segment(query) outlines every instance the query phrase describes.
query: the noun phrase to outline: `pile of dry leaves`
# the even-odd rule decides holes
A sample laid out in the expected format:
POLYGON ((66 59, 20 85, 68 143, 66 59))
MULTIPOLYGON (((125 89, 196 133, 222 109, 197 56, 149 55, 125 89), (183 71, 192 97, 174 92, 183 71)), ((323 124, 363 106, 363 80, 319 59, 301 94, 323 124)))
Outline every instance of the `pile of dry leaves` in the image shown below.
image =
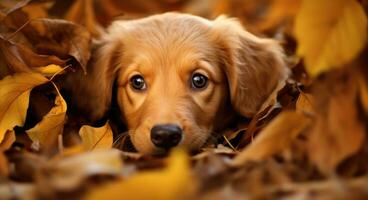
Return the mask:
POLYGON ((368 74, 367 19, 368 1, 364 0, 164 0, 147 1, 109 0, 59 0, 1 0, 0 6, 0 199, 255 199, 368 199, 368 74), (90 45, 93 38, 97 38, 112 20, 120 18, 129 19, 172 10, 191 13, 210 18, 223 13, 239 18, 247 29, 258 35, 277 38, 284 45, 288 63, 292 73, 285 86, 269 98, 269 102, 253 119, 237 121, 237 128, 225 130, 223 137, 216 146, 208 146, 196 155, 189 155, 178 148, 167 158, 154 158, 112 147, 124 146, 125 134, 114 135, 108 121, 100 127, 85 125, 78 130, 73 129, 74 125, 82 123, 79 118, 73 118, 73 111, 64 99, 69 98, 62 90, 62 79, 78 70, 86 71, 86 65, 90 57, 90 45))

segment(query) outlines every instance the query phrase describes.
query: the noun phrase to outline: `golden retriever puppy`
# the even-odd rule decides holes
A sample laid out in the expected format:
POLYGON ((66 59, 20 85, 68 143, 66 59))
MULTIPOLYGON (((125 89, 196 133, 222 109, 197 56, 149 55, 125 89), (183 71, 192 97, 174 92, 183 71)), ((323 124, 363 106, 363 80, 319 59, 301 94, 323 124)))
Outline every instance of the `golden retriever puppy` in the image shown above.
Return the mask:
POLYGON ((99 119, 110 109, 114 84, 116 84, 116 99, 120 109, 122 121, 126 123, 133 144, 138 151, 145 154, 155 154, 169 149, 176 146, 181 146, 191 150, 199 149, 213 133, 218 131, 226 126, 231 117, 237 114, 247 117, 252 117, 260 108, 262 104, 279 83, 284 82, 287 76, 287 69, 284 64, 282 51, 279 45, 274 41, 257 37, 246 31, 237 20, 224 17, 219 17, 213 21, 187 14, 167 13, 129 21, 116 21, 108 28, 107 32, 98 43, 89 67, 87 75, 73 82, 74 101, 78 103, 81 110, 86 112, 94 119, 99 119))

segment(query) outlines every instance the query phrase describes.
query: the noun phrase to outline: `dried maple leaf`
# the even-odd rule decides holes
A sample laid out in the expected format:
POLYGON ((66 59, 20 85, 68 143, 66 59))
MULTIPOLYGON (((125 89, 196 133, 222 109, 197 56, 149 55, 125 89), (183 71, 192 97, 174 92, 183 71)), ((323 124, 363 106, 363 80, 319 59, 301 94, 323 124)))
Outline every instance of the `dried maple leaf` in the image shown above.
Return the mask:
POLYGON ((79 136, 80 135, 82 140, 82 144, 86 150, 103 149, 107 149, 112 148, 113 140, 113 134, 110 126, 108 122, 103 126, 98 128, 97 128, 86 125, 82 126, 79 132, 79 136))
POLYGON ((185 153, 177 150, 172 153, 168 160, 168 164, 166 168, 158 171, 148 171, 137 174, 126 180, 120 180, 97 188, 92 190, 87 194, 85 199, 91 200, 104 199, 121 199, 121 197, 128 197, 132 200, 145 199, 159 199, 163 200, 180 199, 188 199, 193 193, 195 189, 196 183, 194 179, 192 179, 190 172, 189 159, 185 153))
POLYGON ((48 79, 37 73, 21 73, 6 77, 0 81, 0 97, 0 142, 2 142, 7 131, 8 130, 12 130, 14 126, 22 126, 25 121, 27 110, 29 102, 30 91, 36 86, 40 85, 49 81, 48 79))
POLYGON ((297 53, 304 58, 307 72, 312 76, 316 76, 321 73, 333 68, 340 67, 355 58, 365 45, 367 34, 367 18, 361 5, 355 0, 338 0, 334 1, 326 0, 310 0, 303 1, 298 15, 296 19, 294 30, 298 43, 297 53))
POLYGON ((54 147, 57 147, 58 138, 60 134, 62 134, 64 126, 66 114, 67 107, 66 103, 56 87, 55 85, 56 92, 57 90, 57 95, 55 99, 55 107, 52 108, 35 127, 26 131, 26 132, 30 138, 36 146, 35 147, 41 146, 44 150, 49 150, 54 147))

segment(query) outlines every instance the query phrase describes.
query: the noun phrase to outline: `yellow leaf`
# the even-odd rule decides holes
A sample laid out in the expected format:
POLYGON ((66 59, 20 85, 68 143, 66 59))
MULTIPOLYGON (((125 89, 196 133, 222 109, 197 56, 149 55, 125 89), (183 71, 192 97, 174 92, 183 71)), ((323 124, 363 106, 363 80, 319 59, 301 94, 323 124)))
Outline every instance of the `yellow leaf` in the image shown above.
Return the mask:
POLYGON ((55 89, 57 90, 57 95, 55 99, 55 106, 50 110, 48 114, 44 116, 42 120, 33 128, 26 131, 31 140, 37 145, 41 145, 43 148, 48 149, 54 147, 56 147, 58 139, 59 134, 62 134, 65 118, 67 107, 66 103, 61 95, 55 85, 55 89))
POLYGON ((47 66, 34 68, 35 71, 40 73, 47 77, 50 77, 57 73, 62 72, 63 68, 62 69, 59 65, 51 64, 47 66))
POLYGON ((287 111, 280 114, 264 128, 250 145, 249 145, 241 152, 235 157, 232 164, 235 166, 239 166, 250 160, 258 161, 275 154, 278 153, 289 146, 291 142, 295 139, 297 135, 303 131, 310 123, 310 119, 304 115, 300 113, 289 111, 287 111))
POLYGON ((5 135, 2 142, 0 144, 0 152, 1 152, 5 151, 9 149, 16 139, 15 133, 12 129, 12 131, 8 131, 5 135))
POLYGON ((86 195, 85 199, 89 200, 108 199, 112 200, 125 198, 132 200, 158 199, 163 200, 190 199, 190 196, 195 192, 196 183, 194 179, 192 179, 190 172, 189 158, 185 153, 179 150, 175 150, 168 159, 168 165, 165 169, 153 171, 142 172, 126 180, 119 180, 110 184, 93 189, 86 195))
POLYGON ((22 126, 25 121, 29 100, 30 91, 36 86, 46 83, 49 80, 37 73, 21 73, 6 77, 0 81, 0 119, 0 141, 1 143, 7 130, 12 130, 14 126, 22 126))
POLYGON ((367 34, 367 18, 361 5, 355 0, 303 0, 300 11, 296 19, 295 30, 295 35, 298 42, 298 46, 297 53, 304 58, 306 69, 309 75, 316 76, 321 73, 343 65, 352 60, 362 50, 365 45, 367 34))
POLYGON ((82 126, 79 132, 80 137, 81 135, 82 143, 83 145, 86 150, 101 149, 108 149, 112 147, 113 141, 113 134, 110 126, 108 122, 103 126, 98 128, 97 128, 86 125, 82 126))

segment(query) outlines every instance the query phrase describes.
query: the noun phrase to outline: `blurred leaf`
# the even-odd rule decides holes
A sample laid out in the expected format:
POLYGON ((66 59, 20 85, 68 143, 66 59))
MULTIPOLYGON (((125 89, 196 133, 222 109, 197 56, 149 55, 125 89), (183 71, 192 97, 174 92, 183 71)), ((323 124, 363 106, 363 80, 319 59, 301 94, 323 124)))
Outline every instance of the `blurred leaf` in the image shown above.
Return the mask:
POLYGON ((0 21, 1 21, 10 13, 28 4, 31 0, 24 0, 20 1, 1 1, 0 4, 0 21))
POLYGON ((4 184, 0 185, 0 192, 2 199, 18 199, 29 200, 33 200, 37 199, 36 196, 37 192, 36 187, 36 185, 32 183, 26 183, 12 182, 9 184, 4 184))
POLYGON ((148 171, 137 174, 126 180, 120 180, 92 190, 87 194, 85 199, 91 200, 104 199, 111 199, 109 200, 120 199, 125 196, 131 200, 158 199, 163 200, 186 199, 190 199, 190 197, 193 193, 195 189, 196 183, 194 179, 192 179, 190 169, 188 156, 183 151, 175 150, 170 156, 168 160, 167 166, 165 169, 154 171, 148 171))
POLYGON ((0 180, 4 179, 4 178, 8 177, 9 173, 9 164, 7 159, 4 153, 0 151, 0 180))
POLYGON ((318 99, 321 104, 317 111, 318 111, 315 125, 311 131, 308 144, 308 152, 310 160, 319 168, 321 172, 328 175, 335 172, 335 169, 339 163, 348 157, 359 151, 363 144, 366 133, 363 125, 359 118, 357 106, 358 90, 358 84, 355 76, 352 72, 350 77, 346 78, 346 75, 342 75, 346 81, 341 81, 341 79, 330 79, 328 84, 331 85, 315 92, 319 94, 318 99), (322 91, 326 92, 322 96, 322 91))
POLYGON ((98 128, 97 128, 86 125, 82 126, 79 132, 80 137, 81 135, 82 143, 83 145, 86 150, 101 149, 107 149, 112 148, 113 140, 113 134, 110 126, 108 122, 103 126, 98 128))
POLYGON ((258 135, 253 142, 249 145, 241 152, 235 157, 232 163, 233 165, 238 166, 242 165, 251 160, 258 161, 275 154, 287 148, 296 137, 309 125, 311 121, 303 114, 291 111, 286 111, 281 113, 266 126, 258 135))
POLYGON ((66 14, 65 19, 79 24, 85 26, 88 31, 95 37, 96 37, 100 36, 103 31, 102 27, 99 24, 96 20, 94 9, 93 0, 76 0, 69 10, 66 14))
POLYGON ((12 129, 11 131, 7 131, 4 137, 2 142, 0 144, 0 152, 3 152, 9 149, 12 145, 16 139, 15 133, 12 129))
POLYGON ((55 99, 55 106, 50 110, 48 114, 44 116, 42 120, 33 128, 26 131, 29 137, 33 142, 36 146, 41 145, 42 148, 49 149, 56 146, 58 141, 58 137, 63 131, 65 120, 67 107, 66 103, 56 87, 55 85, 56 92, 57 90, 57 95, 55 99))
POLYGON ((114 149, 108 150, 99 150, 82 153, 63 158, 58 157, 58 159, 50 161, 45 169, 46 171, 50 171, 51 173, 45 177, 43 177, 48 185, 48 187, 51 187, 65 190, 72 189, 79 186, 84 180, 91 176, 96 175, 120 175, 123 165, 121 158, 121 151, 114 149))
POLYGON ((0 48, 8 67, 13 73, 26 72, 30 72, 35 69, 41 66, 46 66, 50 64, 63 65, 66 63, 57 57, 52 55, 51 56, 47 55, 39 55, 35 53, 28 47, 20 44, 14 43, 0 36, 0 48))
POLYGON ((1 80, 0 81, 0 119, 0 142, 2 142, 5 134, 8 130, 12 130, 14 126, 22 126, 25 121, 27 110, 29 102, 29 98, 30 92, 34 87, 42 84, 48 82, 48 79, 37 73, 20 73, 12 76, 8 76, 1 80))
POLYGON ((358 77, 360 92, 360 100, 366 113, 368 113, 368 81, 364 79, 364 76, 362 75, 358 77))
POLYGON ((290 21, 294 19, 299 10, 300 4, 302 0, 273 0, 269 9, 269 10, 266 14, 266 18, 259 23, 258 25, 259 29, 264 31, 267 30, 274 29, 279 25, 288 21, 290 21))
POLYGON ((308 114, 313 114, 315 113, 313 105, 313 96, 311 94, 303 93, 305 92, 300 92, 299 96, 296 103, 296 111, 301 112, 308 114))
POLYGON ((340 67, 355 58, 365 45, 367 34, 367 18, 361 5, 355 0, 304 0, 299 13, 296 19, 295 29, 295 33, 298 43, 298 54, 304 58, 306 69, 309 75, 316 76, 321 73, 337 67, 340 67))

